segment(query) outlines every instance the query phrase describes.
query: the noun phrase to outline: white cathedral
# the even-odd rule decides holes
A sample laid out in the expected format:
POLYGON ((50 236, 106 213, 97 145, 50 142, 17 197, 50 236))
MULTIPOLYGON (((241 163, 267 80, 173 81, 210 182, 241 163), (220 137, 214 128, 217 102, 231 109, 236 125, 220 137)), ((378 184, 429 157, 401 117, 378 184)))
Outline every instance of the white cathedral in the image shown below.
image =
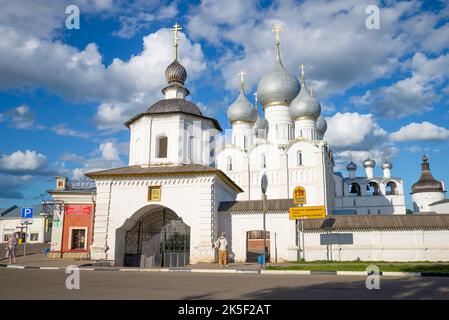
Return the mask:
POLYGON ((168 85, 161 90, 165 97, 128 121, 126 125, 130 130, 129 166, 85 174, 96 182, 95 213, 93 224, 93 242, 90 248, 91 259, 113 260, 116 265, 149 265, 147 260, 160 250, 161 230, 171 221, 182 221, 189 230, 188 245, 190 263, 215 261, 217 252, 211 246, 221 232, 226 232, 233 261, 250 261, 261 250, 262 210, 261 178, 264 173, 268 177, 266 226, 270 258, 288 261, 296 260, 298 253, 298 233, 295 221, 289 219, 288 209, 293 205, 293 189, 298 186, 304 187, 307 194, 307 206, 325 206, 327 215, 402 215, 406 213, 403 185, 402 180, 391 175, 392 164, 388 161, 381 164, 384 176, 374 177, 375 160, 369 158, 364 161, 365 177, 356 177, 357 165, 351 161, 347 166, 347 177, 334 170, 334 159, 330 147, 324 139, 327 124, 321 113, 321 106, 306 84, 303 66, 300 80, 286 70, 282 64, 279 37, 280 28, 275 26, 276 38, 272 70, 260 80, 257 89, 257 101, 262 105, 264 117, 259 113, 258 104, 254 105, 245 96, 244 83, 242 74, 240 94, 227 110, 228 119, 232 126, 232 140, 215 148, 214 143, 222 129, 215 119, 204 116, 198 107, 186 98, 190 92, 185 86, 187 72, 178 59, 177 51, 179 26, 175 24, 175 59, 164 71, 168 85))

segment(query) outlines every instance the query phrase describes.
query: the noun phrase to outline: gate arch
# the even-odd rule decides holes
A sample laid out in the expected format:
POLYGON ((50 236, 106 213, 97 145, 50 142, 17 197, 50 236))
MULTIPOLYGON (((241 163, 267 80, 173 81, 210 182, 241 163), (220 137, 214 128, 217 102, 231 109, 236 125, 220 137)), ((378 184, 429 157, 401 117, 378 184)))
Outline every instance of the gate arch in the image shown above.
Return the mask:
POLYGON ((116 245, 115 260, 118 265, 140 267, 144 268, 165 267, 175 267, 184 266, 189 263, 190 247, 190 227, 172 210, 166 207, 158 205, 150 205, 142 208, 135 212, 121 227, 116 230, 116 245))

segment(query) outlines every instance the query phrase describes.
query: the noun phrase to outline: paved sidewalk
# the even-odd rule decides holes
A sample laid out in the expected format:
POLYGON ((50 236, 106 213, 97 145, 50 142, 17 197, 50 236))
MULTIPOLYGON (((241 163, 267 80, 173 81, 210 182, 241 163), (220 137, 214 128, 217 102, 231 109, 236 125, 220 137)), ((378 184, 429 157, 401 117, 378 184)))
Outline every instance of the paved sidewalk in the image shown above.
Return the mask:
MULTIPOLYGON (((39 268, 42 267, 46 268, 47 267, 64 268, 70 265, 75 265, 79 266, 93 263, 89 260, 62 259, 48 259, 46 255, 42 253, 36 253, 28 255, 16 257, 16 263, 12 266, 19 266, 39 268)), ((2 259, 0 262, 0 266, 9 265, 8 259, 2 259)))

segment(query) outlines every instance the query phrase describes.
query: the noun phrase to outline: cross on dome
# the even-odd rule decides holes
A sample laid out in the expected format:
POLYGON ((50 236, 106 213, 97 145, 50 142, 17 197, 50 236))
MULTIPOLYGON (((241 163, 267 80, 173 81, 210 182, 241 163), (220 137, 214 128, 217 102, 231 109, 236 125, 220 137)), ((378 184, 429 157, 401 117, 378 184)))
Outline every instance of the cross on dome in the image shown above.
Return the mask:
POLYGON ((299 68, 301 69, 301 82, 304 83, 305 79, 305 71, 304 73, 305 65, 303 64, 301 64, 299 68))
POLYGON ((280 42, 280 34, 283 30, 283 27, 279 24, 275 24, 272 29, 272 32, 276 33, 275 34, 276 44, 278 45, 280 42))
POLYGON ((243 93, 244 90, 244 76, 247 74, 243 71, 242 70, 239 74, 241 82, 241 89, 243 93))
POLYGON ((178 52, 177 53, 178 46, 178 42, 179 38, 178 35, 178 31, 182 30, 181 26, 177 23, 171 28, 172 33, 173 31, 174 45, 174 59, 177 60, 178 52))

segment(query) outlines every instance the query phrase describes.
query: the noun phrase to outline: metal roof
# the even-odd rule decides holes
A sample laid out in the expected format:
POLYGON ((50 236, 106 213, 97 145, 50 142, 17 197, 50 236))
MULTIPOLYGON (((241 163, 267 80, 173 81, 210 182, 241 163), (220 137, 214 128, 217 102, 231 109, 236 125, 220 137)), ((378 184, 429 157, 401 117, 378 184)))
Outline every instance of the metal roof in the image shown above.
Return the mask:
MULTIPOLYGON (((238 201, 222 202, 220 203, 218 211, 235 212, 240 212, 259 211, 259 212, 263 210, 263 200, 250 200, 248 201, 238 201)), ((293 199, 268 199, 267 202, 267 211, 288 211, 293 205, 293 199)))
MULTIPOLYGON (((428 214, 418 213, 420 214, 392 215, 331 215, 324 219, 305 219, 304 222, 305 229, 310 231, 329 230, 411 230, 449 230, 449 214, 428 214)), ((228 212, 232 214, 245 213, 261 213, 263 209, 263 204, 262 200, 251 200, 247 201, 241 201, 221 202, 218 211, 223 213, 228 212)), ((290 207, 293 207, 293 199, 269 199, 267 202, 267 211, 271 212, 275 211, 287 213, 290 207)))
POLYGON ((85 175, 90 178, 109 176, 153 176, 176 175, 183 174, 188 175, 192 175, 208 173, 217 175, 227 184, 233 189, 238 192, 243 192, 243 190, 232 180, 224 173, 220 170, 215 168, 199 164, 186 164, 184 165, 155 165, 145 166, 137 165, 118 168, 94 172, 86 173, 85 175))
POLYGON ((136 115, 126 122, 125 125, 128 127, 136 120, 143 116, 148 115, 158 115, 175 114, 180 113, 197 117, 203 119, 211 121, 214 125, 217 130, 222 131, 222 129, 220 125, 216 119, 204 116, 199 109, 195 104, 187 100, 179 98, 174 98, 172 99, 163 99, 158 101, 149 107, 147 111, 136 115))
POLYGON ((351 230, 449 230, 449 214, 408 214, 404 215, 361 215, 339 216, 330 216, 324 219, 304 219, 304 229, 310 231, 329 230, 333 231, 346 230, 350 231, 351 230))
MULTIPOLYGON (((22 207, 13 206, 15 207, 15 208, 6 213, 2 212, 2 214, 0 217, 1 220, 22 218, 21 217, 21 211, 22 207)), ((37 205, 23 206, 24 207, 30 207, 34 208, 34 213, 33 218, 36 218, 41 217, 40 214, 42 207, 42 205, 41 204, 37 205)))

